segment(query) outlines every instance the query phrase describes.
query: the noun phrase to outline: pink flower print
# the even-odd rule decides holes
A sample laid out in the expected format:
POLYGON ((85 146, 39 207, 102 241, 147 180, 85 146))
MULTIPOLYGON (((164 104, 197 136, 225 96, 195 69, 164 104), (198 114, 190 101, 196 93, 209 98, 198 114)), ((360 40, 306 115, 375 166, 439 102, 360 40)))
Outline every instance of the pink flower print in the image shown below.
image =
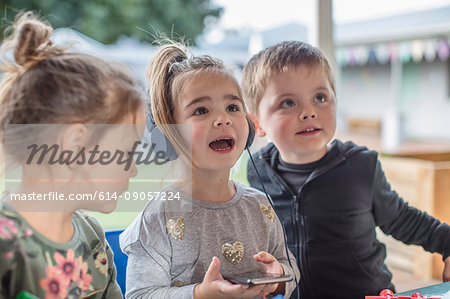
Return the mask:
POLYGON ((4 254, 4 258, 6 259, 10 259, 13 258, 16 251, 15 250, 11 250, 9 251, 4 254))
POLYGON ((90 284, 92 281, 93 280, 91 275, 87 274, 88 268, 88 263, 84 262, 82 262, 82 258, 80 256, 79 258, 79 262, 81 266, 80 273, 80 277, 78 281, 78 287, 82 290, 87 290, 92 287, 91 286, 90 284))
POLYGON ((61 271, 55 267, 46 266, 46 278, 40 280, 40 285, 46 292, 45 299, 56 299, 63 298, 67 297, 68 293, 67 289, 69 285, 69 281, 68 281, 61 275, 61 271))
POLYGON ((13 221, 6 218, 0 218, 0 237, 4 239, 11 239, 13 235, 16 235, 18 231, 18 229, 16 225, 15 225, 13 221))
POLYGON ((24 236, 27 237, 28 237, 34 234, 33 233, 33 232, 28 226, 25 230, 24 236))
POLYGON ((73 280, 73 281, 77 281, 79 277, 80 273, 80 262, 77 258, 76 260, 74 252, 71 248, 67 251, 67 255, 66 258, 61 254, 59 252, 55 252, 54 254, 54 258, 57 264, 55 267, 60 270, 63 277, 68 281, 73 280))

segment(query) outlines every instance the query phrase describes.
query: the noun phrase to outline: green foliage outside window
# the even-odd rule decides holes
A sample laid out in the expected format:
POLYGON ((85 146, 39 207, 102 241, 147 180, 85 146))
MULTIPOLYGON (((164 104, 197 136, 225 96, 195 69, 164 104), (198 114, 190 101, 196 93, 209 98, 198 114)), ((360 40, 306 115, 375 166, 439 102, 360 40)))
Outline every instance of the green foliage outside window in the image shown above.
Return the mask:
POLYGON ((2 16, 1 27, 2 35, 4 29, 12 22, 15 15, 20 11, 32 10, 50 22, 54 28, 63 27, 70 27, 105 44, 112 44, 122 35, 136 38, 142 41, 152 42, 156 33, 164 33, 170 37, 182 37, 191 44, 195 44, 195 38, 201 34, 206 22, 214 22, 222 13, 222 7, 214 7, 210 0, 0 0, 0 7, 2 16))

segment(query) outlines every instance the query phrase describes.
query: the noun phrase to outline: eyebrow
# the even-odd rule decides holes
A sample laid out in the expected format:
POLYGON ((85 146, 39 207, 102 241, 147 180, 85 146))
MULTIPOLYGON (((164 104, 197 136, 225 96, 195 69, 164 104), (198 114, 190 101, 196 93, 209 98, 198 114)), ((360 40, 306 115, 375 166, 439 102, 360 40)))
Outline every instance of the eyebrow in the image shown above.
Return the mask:
POLYGON ((329 92, 330 90, 326 87, 319 87, 315 89, 315 92, 320 91, 325 91, 329 92))
POLYGON ((191 101, 186 105, 185 106, 184 108, 185 110, 194 105, 198 103, 209 101, 211 101, 211 98, 207 96, 202 97, 196 98, 191 101))
MULTIPOLYGON (((198 103, 206 102, 207 101, 211 101, 211 97, 207 96, 202 96, 204 97, 199 97, 194 99, 187 104, 184 108, 184 110, 185 110, 198 103)), ((241 101, 239 97, 235 95, 231 94, 226 94, 224 98, 224 99, 228 100, 241 101)))
POLYGON ((279 95, 276 97, 281 98, 288 97, 292 97, 295 95, 292 93, 287 93, 279 95))
MULTIPOLYGON (((330 91, 327 87, 323 86, 321 86, 313 90, 314 93, 319 92, 324 92, 324 91, 328 92, 330 91)), ((277 99, 289 97, 295 97, 295 94, 293 93, 283 93, 285 94, 277 95, 276 97, 277 99)))
POLYGON ((293 93, 283 93, 285 94, 276 95, 274 99, 274 101, 278 102, 279 100, 287 98, 293 98, 295 97, 293 93))

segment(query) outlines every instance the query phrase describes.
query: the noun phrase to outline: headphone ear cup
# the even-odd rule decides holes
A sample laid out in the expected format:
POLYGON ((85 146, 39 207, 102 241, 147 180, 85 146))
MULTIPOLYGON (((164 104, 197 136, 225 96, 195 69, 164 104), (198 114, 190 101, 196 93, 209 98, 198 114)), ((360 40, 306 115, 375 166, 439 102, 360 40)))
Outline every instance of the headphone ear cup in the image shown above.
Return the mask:
POLYGON ((147 114, 147 121, 146 123, 147 129, 151 135, 150 140, 152 144, 154 153, 160 152, 164 153, 163 157, 168 161, 172 161, 177 159, 179 155, 178 154, 175 149, 171 143, 155 123, 152 113, 151 112, 147 114))
POLYGON ((249 149, 253 142, 255 137, 255 126, 253 122, 247 117, 248 124, 249 128, 249 132, 247 140, 245 147, 245 148, 249 149))

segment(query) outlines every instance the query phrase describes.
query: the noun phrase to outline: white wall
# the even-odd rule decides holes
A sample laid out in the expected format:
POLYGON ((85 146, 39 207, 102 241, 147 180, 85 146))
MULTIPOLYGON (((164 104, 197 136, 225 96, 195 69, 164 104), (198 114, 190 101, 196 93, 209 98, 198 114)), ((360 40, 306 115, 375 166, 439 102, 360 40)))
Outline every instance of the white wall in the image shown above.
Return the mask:
MULTIPOLYGON (((398 109, 403 115, 403 129, 404 137, 410 139, 430 139, 450 141, 450 80, 449 76, 450 70, 450 62, 437 59, 432 62, 408 63, 403 65, 401 96, 396 100, 398 109)), ((340 88, 338 92, 338 110, 342 118, 361 118, 381 120, 391 102, 391 87, 390 64, 382 65, 375 65, 342 67, 341 71, 340 88)))
POLYGON ((383 112, 389 103, 390 99, 390 79, 389 75, 390 65, 375 65, 372 66, 343 67, 341 71, 340 88, 337 92, 337 101, 339 109, 344 117, 353 118, 362 118, 377 119, 381 121, 383 112))
POLYGON ((411 63, 404 66, 404 80, 402 94, 402 108, 405 113, 405 133, 409 138, 428 139, 441 139, 450 141, 450 98, 449 71, 450 63, 438 60, 431 62, 422 62, 418 64, 411 63))

